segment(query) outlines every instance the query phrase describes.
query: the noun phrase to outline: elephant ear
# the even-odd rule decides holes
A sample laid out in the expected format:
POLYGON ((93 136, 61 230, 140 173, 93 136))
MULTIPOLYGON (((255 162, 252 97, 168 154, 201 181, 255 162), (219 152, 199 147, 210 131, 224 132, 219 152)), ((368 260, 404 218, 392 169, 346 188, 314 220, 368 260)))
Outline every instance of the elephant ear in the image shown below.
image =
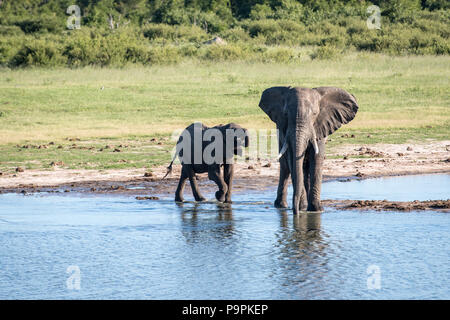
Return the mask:
POLYGON ((350 122, 355 116, 358 109, 358 105, 354 96, 342 89, 333 87, 321 87, 319 88, 314 88, 321 96, 319 103, 320 107, 320 111, 315 123, 315 129, 318 138, 324 138, 331 134, 344 124, 350 122))
POLYGON ((284 107, 286 100, 290 87, 272 87, 263 91, 259 104, 259 107, 268 115, 270 119, 274 122, 280 127, 286 120, 285 112, 284 111, 284 107))

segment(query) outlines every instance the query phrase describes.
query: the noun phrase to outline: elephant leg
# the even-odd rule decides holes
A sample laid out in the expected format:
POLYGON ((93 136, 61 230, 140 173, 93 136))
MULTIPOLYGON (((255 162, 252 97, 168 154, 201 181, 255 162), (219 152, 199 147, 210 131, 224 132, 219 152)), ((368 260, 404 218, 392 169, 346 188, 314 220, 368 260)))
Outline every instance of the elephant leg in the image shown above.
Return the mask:
POLYGON ((234 172, 234 165, 232 164, 224 164, 224 181, 228 188, 228 189, 225 196, 225 202, 228 203, 232 203, 231 198, 232 191, 232 187, 234 172))
POLYGON ((183 165, 182 168, 179 182, 175 194, 175 201, 179 202, 183 202, 184 201, 183 194, 185 183, 189 176, 185 165, 183 165))
POLYGON ((209 167, 208 174, 209 179, 215 182, 219 188, 219 189, 215 194, 216 199, 220 202, 224 202, 226 193, 228 190, 228 188, 224 180, 221 175, 220 170, 220 165, 215 164, 217 165, 212 165, 209 167))
POLYGON ((192 166, 188 166, 190 167, 189 170, 188 175, 193 195, 196 201, 203 201, 207 200, 201 195, 197 182, 197 181, 194 170, 193 170, 192 166))
POLYGON ((287 202, 287 193, 288 181, 290 174, 290 172, 288 164, 285 156, 284 156, 280 158, 280 169, 279 182, 277 192, 277 197, 274 203, 274 206, 278 208, 286 208, 288 207, 287 202))
POLYGON ((322 207, 320 202, 320 198, 322 179, 322 174, 325 152, 325 145, 324 141, 320 140, 318 144, 319 150, 318 155, 313 152, 308 153, 310 165, 309 168, 309 174, 310 178, 309 180, 310 190, 308 194, 308 211, 323 211, 323 207, 322 207))

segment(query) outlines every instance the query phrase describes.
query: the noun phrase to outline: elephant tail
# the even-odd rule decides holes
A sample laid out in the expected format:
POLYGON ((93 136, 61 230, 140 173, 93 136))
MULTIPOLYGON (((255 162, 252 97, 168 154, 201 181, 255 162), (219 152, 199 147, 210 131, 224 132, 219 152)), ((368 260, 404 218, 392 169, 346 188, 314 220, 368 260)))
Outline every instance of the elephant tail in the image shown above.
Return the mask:
POLYGON ((167 171, 165 175, 161 180, 161 181, 165 179, 169 174, 171 174, 173 167, 172 169, 173 165, 173 164, 177 156, 177 154, 175 154, 171 162, 167 168, 167 171))
POLYGON ((167 168, 167 171, 165 175, 161 180, 161 181, 165 179, 170 173, 171 175, 172 170, 173 160, 167 168))

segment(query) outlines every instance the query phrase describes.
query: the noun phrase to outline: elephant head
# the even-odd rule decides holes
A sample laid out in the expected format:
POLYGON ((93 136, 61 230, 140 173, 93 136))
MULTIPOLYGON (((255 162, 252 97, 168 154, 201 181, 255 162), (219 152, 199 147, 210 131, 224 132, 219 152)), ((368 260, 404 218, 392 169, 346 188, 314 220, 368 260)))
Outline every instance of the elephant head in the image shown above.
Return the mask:
POLYGON ((276 124, 279 135, 279 158, 286 153, 288 163, 294 189, 294 213, 298 205, 295 199, 300 197, 301 190, 300 185, 303 181, 302 163, 305 153, 309 146, 314 147, 315 154, 319 153, 318 141, 321 141, 340 127, 353 119, 358 109, 358 105, 354 96, 341 89, 333 87, 306 88, 292 87, 273 87, 265 90, 262 94, 259 106, 276 124))
POLYGON ((225 146, 231 150, 233 155, 242 155, 242 148, 247 148, 249 145, 249 135, 248 130, 235 123, 231 123, 224 125, 220 124, 220 125, 213 127, 222 131, 224 147, 225 146), (233 146, 229 145, 228 144, 227 138, 233 138, 233 146))

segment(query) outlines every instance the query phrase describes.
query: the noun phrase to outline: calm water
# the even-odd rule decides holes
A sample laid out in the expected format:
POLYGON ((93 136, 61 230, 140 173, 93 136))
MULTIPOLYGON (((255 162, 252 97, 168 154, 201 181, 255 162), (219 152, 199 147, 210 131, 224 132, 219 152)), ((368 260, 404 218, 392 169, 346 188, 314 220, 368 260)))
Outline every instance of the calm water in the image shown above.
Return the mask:
MULTIPOLYGON (((138 201, 131 197, 97 196, 16 195, 12 194, 0 195, 0 299, 214 299, 450 299, 450 265, 450 214, 435 212, 348 212, 329 209, 321 214, 312 213, 293 216, 290 211, 280 211, 271 206, 276 192, 272 190, 263 193, 235 194, 231 208, 212 203, 176 205, 172 200, 138 201), (77 275, 66 271, 70 265, 80 269, 80 290, 68 290, 67 280, 77 275), (366 273, 369 266, 380 272, 375 274, 366 273), (368 284, 379 284, 380 289, 368 289, 368 284)), ((323 183, 323 198, 418 200, 449 198, 450 175, 433 175, 346 182, 323 183)))

